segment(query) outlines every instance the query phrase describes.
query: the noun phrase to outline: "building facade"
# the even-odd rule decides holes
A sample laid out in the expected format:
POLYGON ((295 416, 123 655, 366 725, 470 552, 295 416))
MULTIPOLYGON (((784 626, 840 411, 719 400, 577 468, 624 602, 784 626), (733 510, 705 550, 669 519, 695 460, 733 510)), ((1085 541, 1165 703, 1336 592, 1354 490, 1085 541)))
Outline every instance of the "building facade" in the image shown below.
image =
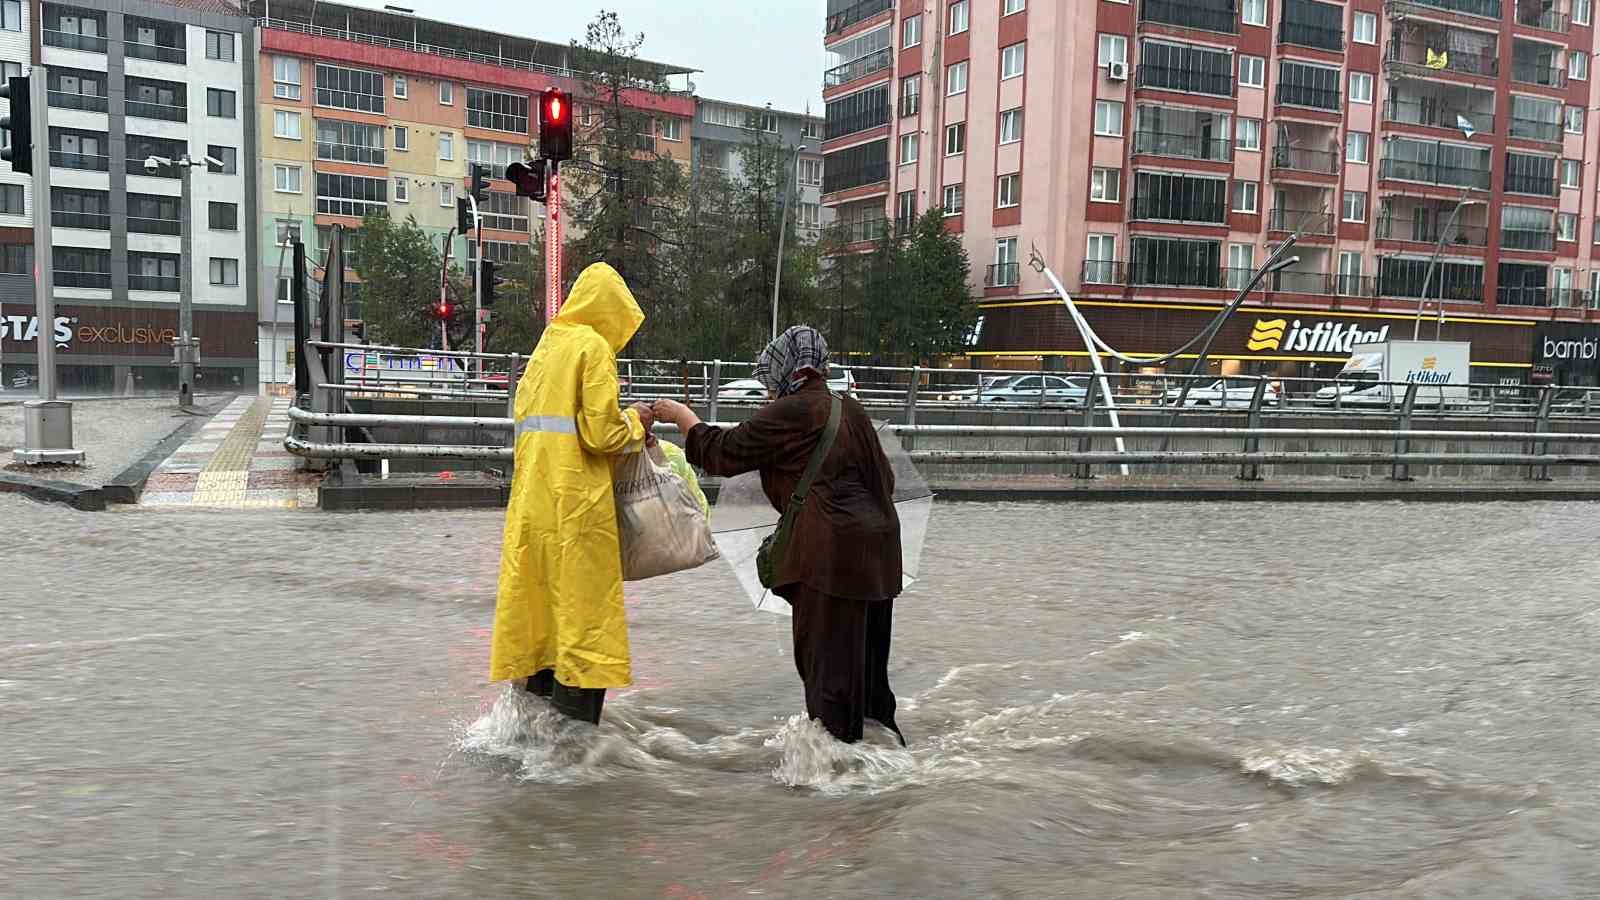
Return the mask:
MULTIPOLYGON (((554 86, 580 95, 566 45, 515 37, 418 18, 408 13, 302 0, 254 3, 260 23, 258 121, 263 137, 259 164, 262 217, 257 226, 265 251, 255 277, 263 289, 260 322, 263 378, 290 378, 292 309, 288 304, 289 240, 297 233, 306 244, 315 276, 333 224, 355 231, 368 211, 384 210, 395 219, 413 218, 439 247, 457 224, 456 200, 466 188, 470 163, 488 167, 492 177, 482 249, 489 259, 504 263, 526 258, 531 240, 543 234, 544 207, 519 197, 504 177, 506 165, 536 155, 539 93, 554 86)), ((638 94, 626 100, 654 113, 654 134, 641 136, 651 149, 688 166, 695 105, 689 96, 638 94)), ((456 233, 451 246, 452 262, 471 272, 478 253, 476 242, 456 233)), ((575 122, 580 131, 594 117, 580 105, 575 122)), ((359 319, 359 287, 349 314, 359 319)), ((359 254, 359 232, 348 234, 359 254)))
POLYGON ((743 175, 743 148, 759 139, 770 140, 794 161, 792 205, 796 232, 806 239, 815 241, 823 228, 832 222, 832 211, 821 205, 822 163, 822 119, 812 115, 699 98, 693 134, 692 177, 713 171, 735 181, 743 175))
POLYGON ((1584 332, 1600 319, 1597 133, 1592 0, 1348 0, 1092 0, 830 0, 824 38, 836 65, 826 75, 824 204, 868 239, 926 209, 943 208, 948 228, 963 235, 985 308, 973 355, 981 361, 1042 359, 1079 367, 1086 351, 1042 275, 1026 265, 1035 247, 1105 338, 1124 351, 1157 354, 1174 349, 1200 330, 1284 238, 1298 233, 1297 263, 1269 278, 1214 350, 1221 370, 1310 375, 1338 367, 1348 334, 1381 331, 1408 339, 1425 290, 1429 316, 1421 335, 1473 341, 1474 381, 1526 381, 1540 371, 1541 324, 1557 321, 1584 332), (1254 322, 1308 338, 1262 337, 1254 322), (1441 294, 1445 321, 1433 318, 1441 294))
POLYGON ((256 384, 255 287, 249 276, 257 250, 249 224, 255 220, 253 103, 255 46, 251 21, 221 0, 170 3, 141 0, 85 0, 71 4, 0 1, 6 17, 0 48, 8 74, 14 74, 18 32, 8 27, 14 13, 28 37, 25 61, 41 63, 48 87, 47 128, 35 130, 35 141, 48 141, 51 189, 46 213, 27 176, 0 172, 0 242, 6 262, 1 281, 0 375, 10 387, 30 390, 37 375, 33 337, 42 326, 33 314, 32 216, 51 216, 59 388, 72 393, 177 390, 170 342, 177 335, 180 270, 189 273, 201 350, 200 389, 250 389, 256 384), (193 169, 187 211, 183 207, 179 161, 216 159, 193 169), (192 222, 189 247, 180 238, 183 214, 192 222))

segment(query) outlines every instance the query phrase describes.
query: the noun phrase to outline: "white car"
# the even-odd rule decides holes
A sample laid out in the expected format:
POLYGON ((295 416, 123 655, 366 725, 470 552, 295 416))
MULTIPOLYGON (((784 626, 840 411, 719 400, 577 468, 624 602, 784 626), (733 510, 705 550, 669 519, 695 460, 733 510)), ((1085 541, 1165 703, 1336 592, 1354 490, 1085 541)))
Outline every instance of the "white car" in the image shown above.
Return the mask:
POLYGON ((1082 406, 1088 393, 1087 378, 1032 374, 1002 377, 985 384, 983 388, 946 392, 939 397, 946 402, 1015 405, 1082 406))
MULTIPOLYGON (((1206 385, 1193 384, 1189 387, 1187 396, 1183 398, 1182 387, 1166 391, 1166 399, 1169 404, 1177 404, 1181 396, 1186 407, 1213 406, 1248 408, 1253 401, 1259 380, 1251 378, 1228 377, 1218 379, 1206 385)), ((1266 382, 1263 398, 1263 404, 1277 404, 1280 390, 1277 382, 1266 382)))
MULTIPOLYGON (((768 392, 764 384, 756 379, 739 379, 723 385, 718 392, 718 401, 746 401, 763 402, 768 399, 768 392)), ((848 369, 833 367, 828 382, 829 389, 835 393, 845 396, 855 397, 857 385, 854 375, 848 369)))

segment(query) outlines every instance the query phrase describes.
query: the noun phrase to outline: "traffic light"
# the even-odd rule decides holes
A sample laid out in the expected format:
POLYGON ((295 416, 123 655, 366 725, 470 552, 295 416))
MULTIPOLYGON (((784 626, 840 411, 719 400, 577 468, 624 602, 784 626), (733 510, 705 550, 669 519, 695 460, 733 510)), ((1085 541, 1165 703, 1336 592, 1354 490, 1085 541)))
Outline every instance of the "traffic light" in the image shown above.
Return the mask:
POLYGON ((10 140, 9 146, 0 151, 0 159, 11 163, 13 172, 20 174, 32 174, 32 159, 33 143, 30 88, 31 76, 13 76, 0 86, 0 98, 10 99, 10 113, 0 117, 0 129, 9 130, 10 140))
POLYGON ((540 101, 540 156, 554 164, 572 158, 573 139, 570 94, 553 88, 543 92, 540 101))
POLYGON ((504 283, 504 279, 497 278, 496 265, 492 260, 480 260, 479 277, 482 285, 481 304, 484 309, 492 306, 496 299, 496 291, 499 286, 504 283))
POLYGON ((527 163, 515 162, 508 165, 505 177, 514 184, 517 195, 545 203, 547 196, 546 171, 544 159, 536 159, 527 163))
POLYGON ((458 232, 464 236, 471 231, 473 224, 473 219, 470 201, 465 196, 457 199, 458 215, 458 232))
POLYGON ((429 312, 430 316, 435 319, 441 321, 447 321, 452 317, 454 310, 453 305, 447 301, 435 301, 430 305, 429 312))
POLYGON ((470 167, 470 194, 476 201, 480 207, 487 203, 489 188, 487 183, 489 174, 487 168, 473 163, 470 167))

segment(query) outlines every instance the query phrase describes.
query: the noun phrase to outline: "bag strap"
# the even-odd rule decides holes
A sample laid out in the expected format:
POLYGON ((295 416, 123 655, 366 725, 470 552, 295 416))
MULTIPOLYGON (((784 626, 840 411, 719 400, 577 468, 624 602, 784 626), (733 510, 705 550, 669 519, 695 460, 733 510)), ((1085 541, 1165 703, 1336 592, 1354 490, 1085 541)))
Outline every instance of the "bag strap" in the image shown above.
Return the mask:
POLYGON ((806 468, 796 487, 792 500, 791 507, 805 500, 824 461, 835 441, 840 425, 842 406, 840 399, 835 395, 830 395, 831 404, 828 419, 821 437, 811 455, 806 468))

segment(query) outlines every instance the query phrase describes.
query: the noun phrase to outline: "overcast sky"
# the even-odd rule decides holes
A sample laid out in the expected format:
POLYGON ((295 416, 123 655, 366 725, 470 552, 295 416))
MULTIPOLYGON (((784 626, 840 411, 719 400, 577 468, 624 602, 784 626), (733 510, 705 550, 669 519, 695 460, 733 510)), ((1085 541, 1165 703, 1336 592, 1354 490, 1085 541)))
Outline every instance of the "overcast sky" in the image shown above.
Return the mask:
MULTIPOLYGON (((645 33, 644 58, 703 70, 692 77, 700 97, 801 111, 809 101, 813 114, 821 113, 821 80, 826 57, 822 47, 825 0, 602 0, 598 3, 549 2, 515 3, 493 0, 395 0, 424 17, 555 42, 580 40, 587 24, 601 8, 616 12, 628 33, 645 33)), ((384 0, 354 0, 362 5, 381 7, 384 0)))

